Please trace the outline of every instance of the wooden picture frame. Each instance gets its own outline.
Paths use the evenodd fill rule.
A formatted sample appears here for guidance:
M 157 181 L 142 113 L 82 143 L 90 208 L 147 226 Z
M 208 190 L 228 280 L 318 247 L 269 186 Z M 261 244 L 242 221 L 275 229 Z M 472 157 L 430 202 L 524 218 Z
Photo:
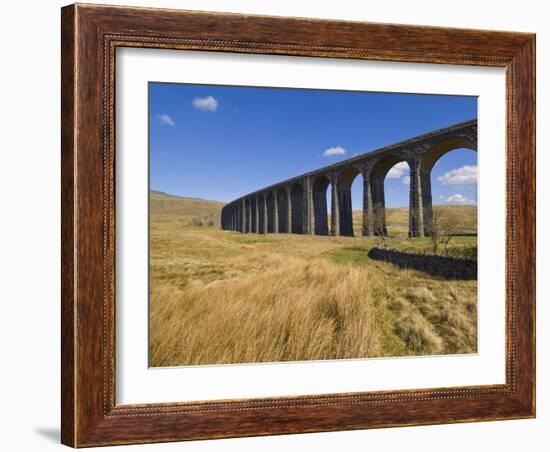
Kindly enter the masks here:
M 443 28 L 195 12 L 156 9 L 98 6 L 77 4 L 62 8 L 62 440 L 64 444 L 76 447 L 342 430 L 412 425 L 527 418 L 535 417 L 535 34 Z M 119 47 L 136 47 L 339 58 L 502 67 L 506 69 L 506 197 L 506 384 L 499 385 L 233 400 L 135 405 L 115 405 L 115 153 L 114 114 L 115 50 Z

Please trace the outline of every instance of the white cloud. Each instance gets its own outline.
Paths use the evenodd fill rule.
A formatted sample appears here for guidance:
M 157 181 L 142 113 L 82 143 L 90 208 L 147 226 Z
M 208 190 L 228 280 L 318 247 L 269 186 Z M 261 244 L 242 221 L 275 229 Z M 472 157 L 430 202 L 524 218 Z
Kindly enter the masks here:
M 389 178 L 396 178 L 396 179 L 400 178 L 406 174 L 409 170 L 409 166 L 408 166 L 407 162 L 403 161 L 403 162 L 398 163 L 391 168 L 388 172 L 386 177 Z
M 198 97 L 193 99 L 192 103 L 195 108 L 199 110 L 206 111 L 210 111 L 214 112 L 217 111 L 218 105 L 218 101 L 212 96 L 208 96 L 206 97 Z
M 169 115 L 165 114 L 158 114 L 157 117 L 160 123 L 164 125 L 175 126 L 175 122 L 173 120 Z
M 477 165 L 465 165 L 465 166 L 446 172 L 443 176 L 439 176 L 437 179 L 444 185 L 473 185 L 477 183 Z
M 471 200 L 468 199 L 461 194 L 456 194 L 452 195 L 446 199 L 446 202 L 454 204 L 475 204 L 475 201 Z
M 346 149 L 340 146 L 335 146 L 328 148 L 324 151 L 323 156 L 345 155 L 346 151 Z
M 410 176 L 406 176 L 402 178 L 402 183 L 406 185 L 410 185 Z

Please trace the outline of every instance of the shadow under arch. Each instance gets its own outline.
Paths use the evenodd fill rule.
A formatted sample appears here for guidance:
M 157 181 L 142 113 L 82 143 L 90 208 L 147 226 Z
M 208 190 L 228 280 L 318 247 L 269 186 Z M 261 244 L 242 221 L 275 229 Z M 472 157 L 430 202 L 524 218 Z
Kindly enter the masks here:
M 469 149 L 477 153 L 477 144 L 468 139 L 461 137 L 450 137 L 442 140 L 434 144 L 423 156 L 420 165 L 420 179 L 422 198 L 422 207 L 424 230 L 424 236 L 431 236 L 433 233 L 433 206 L 431 186 L 431 177 L 432 169 L 440 158 L 452 151 L 462 149 Z
M 245 200 L 245 232 L 250 233 L 251 231 L 251 209 L 252 211 L 251 204 L 251 199 L 247 198 Z
M 404 156 L 398 155 L 392 155 L 390 156 L 384 157 L 377 161 L 373 167 L 371 174 L 371 188 L 373 212 L 373 221 L 374 235 L 379 236 L 387 236 L 388 234 L 386 222 L 385 201 L 385 190 L 384 186 L 386 177 L 391 168 L 397 164 L 403 162 L 407 162 L 408 167 L 409 165 Z
M 258 215 L 257 225 L 258 233 L 267 233 L 266 226 L 266 217 L 265 213 L 266 209 L 265 196 L 262 192 L 262 194 L 257 195 L 256 200 Z
M 258 211 L 257 198 L 254 197 L 249 200 L 250 205 L 251 225 L 251 232 L 256 233 L 258 232 Z
M 303 194 L 304 192 L 301 183 L 297 182 L 292 185 L 290 190 L 291 202 L 291 233 L 302 234 L 303 232 Z
M 266 232 L 271 233 L 275 232 L 275 201 L 273 192 L 269 191 L 265 194 L 266 210 L 267 215 L 266 222 Z
M 313 207 L 314 223 L 314 235 L 329 235 L 328 217 L 327 196 L 327 190 L 331 180 L 325 175 L 319 175 L 314 179 L 312 186 Z
M 288 196 L 286 191 L 283 187 L 279 187 L 276 191 L 277 206 L 278 212 L 278 233 L 286 233 L 290 232 L 288 229 L 288 210 L 289 205 L 288 200 Z
M 340 173 L 339 172 L 337 185 L 338 189 L 339 223 L 340 233 L 341 236 L 354 236 L 353 219 L 353 212 L 351 188 L 355 179 L 360 172 L 359 168 L 352 166 L 344 168 Z

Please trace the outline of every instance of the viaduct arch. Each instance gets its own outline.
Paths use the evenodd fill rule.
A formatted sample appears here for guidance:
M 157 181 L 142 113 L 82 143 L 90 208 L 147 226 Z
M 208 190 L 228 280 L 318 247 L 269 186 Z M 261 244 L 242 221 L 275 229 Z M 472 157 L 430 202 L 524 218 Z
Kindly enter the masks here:
M 223 229 L 246 233 L 288 233 L 343 236 L 354 236 L 352 218 L 351 186 L 356 177 L 362 176 L 363 182 L 363 201 L 362 236 L 387 235 L 385 214 L 384 181 L 389 170 L 397 163 L 406 161 L 410 169 L 409 204 L 409 236 L 416 237 L 432 235 L 432 217 L 431 170 L 440 157 L 454 149 L 465 148 L 477 151 L 477 120 L 471 120 L 440 129 L 321 168 L 261 189 L 241 197 L 225 205 L 222 210 L 221 225 Z M 327 207 L 326 190 L 331 187 L 332 205 Z M 331 213 L 329 222 L 329 207 Z

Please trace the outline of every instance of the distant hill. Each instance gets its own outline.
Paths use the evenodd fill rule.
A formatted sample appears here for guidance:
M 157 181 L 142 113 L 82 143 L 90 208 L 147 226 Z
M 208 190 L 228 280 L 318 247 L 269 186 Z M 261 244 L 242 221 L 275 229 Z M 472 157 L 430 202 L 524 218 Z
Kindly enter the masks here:
M 150 214 L 157 217 L 164 216 L 175 216 L 184 221 L 197 223 L 201 221 L 204 226 L 212 222 L 215 227 L 220 225 L 221 208 L 225 205 L 223 202 L 171 195 L 160 191 L 150 190 Z M 435 213 L 440 215 L 443 220 L 450 221 L 456 225 L 456 231 L 463 233 L 477 233 L 477 206 L 445 205 L 435 205 L 434 209 Z M 390 235 L 407 234 L 409 218 L 409 208 L 386 208 L 386 222 Z M 361 234 L 362 211 L 353 211 L 355 235 Z
M 149 194 L 150 198 L 150 212 L 151 216 L 176 216 L 188 221 L 200 221 L 209 222 L 211 219 L 215 225 L 220 225 L 221 208 L 226 204 L 218 201 L 206 200 L 198 198 L 182 197 L 165 193 L 160 191 L 150 190 Z

